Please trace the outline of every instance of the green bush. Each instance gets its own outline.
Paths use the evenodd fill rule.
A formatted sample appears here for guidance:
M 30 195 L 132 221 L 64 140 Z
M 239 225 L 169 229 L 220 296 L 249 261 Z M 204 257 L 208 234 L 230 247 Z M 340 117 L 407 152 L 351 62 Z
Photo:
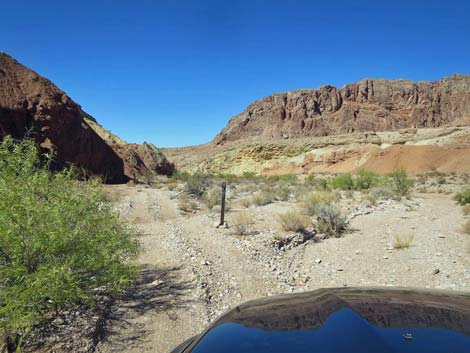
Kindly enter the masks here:
M 324 191 L 329 190 L 329 187 L 327 178 L 321 177 L 317 179 L 316 184 L 316 188 L 321 191 Z
M 454 196 L 454 199 L 461 205 L 463 205 L 470 204 L 470 187 L 469 187 L 458 193 Z
M 396 168 L 393 172 L 389 174 L 389 178 L 392 187 L 395 193 L 400 196 L 405 196 L 409 194 L 414 184 L 414 180 L 408 177 L 405 168 Z
M 349 190 L 353 190 L 354 188 L 354 181 L 352 176 L 349 172 L 345 174 L 341 174 L 334 177 L 330 180 L 330 184 L 332 188 L 336 189 Z
M 139 249 L 137 235 L 134 230 L 119 220 L 118 216 L 112 209 L 112 204 L 106 200 L 98 181 L 77 182 L 70 170 L 57 173 L 48 172 L 47 164 L 41 162 L 37 148 L 32 141 L 16 142 L 7 136 L 0 145 L 0 337 L 10 346 L 20 346 L 24 336 L 49 313 L 80 304 L 92 304 L 94 288 L 103 287 L 111 291 L 120 290 L 131 283 L 136 273 L 137 268 L 133 261 L 137 255 Z
M 202 197 L 205 192 L 210 186 L 210 180 L 209 176 L 201 174 L 193 174 L 186 176 L 186 178 L 185 191 L 189 194 L 196 197 Z
M 359 190 L 364 190 L 369 189 L 379 184 L 380 177 L 376 174 L 372 172 L 365 170 L 361 170 L 355 175 L 354 182 L 354 189 Z

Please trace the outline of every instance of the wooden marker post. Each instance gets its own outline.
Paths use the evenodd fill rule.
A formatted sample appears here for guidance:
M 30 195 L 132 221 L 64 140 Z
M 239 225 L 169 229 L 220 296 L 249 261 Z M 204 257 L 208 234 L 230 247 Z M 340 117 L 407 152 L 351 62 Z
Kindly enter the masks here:
M 225 207 L 226 189 L 226 182 L 223 182 L 221 188 L 221 209 L 220 222 L 219 226 L 224 226 L 225 222 Z

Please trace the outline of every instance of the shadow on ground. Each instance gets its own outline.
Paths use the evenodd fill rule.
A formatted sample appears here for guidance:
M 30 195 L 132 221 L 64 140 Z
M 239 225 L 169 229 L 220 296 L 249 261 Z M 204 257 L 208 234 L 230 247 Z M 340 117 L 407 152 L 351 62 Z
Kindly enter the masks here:
M 188 294 L 195 288 L 191 282 L 181 280 L 181 267 L 158 268 L 148 265 L 144 265 L 137 283 L 128 291 L 114 300 L 110 307 L 109 313 L 104 321 L 100 331 L 99 340 L 112 346 L 112 352 L 124 352 L 132 346 L 141 344 L 150 332 L 144 328 L 147 319 L 146 314 L 159 312 L 166 313 L 171 320 L 176 320 L 175 310 L 188 307 L 195 301 Z

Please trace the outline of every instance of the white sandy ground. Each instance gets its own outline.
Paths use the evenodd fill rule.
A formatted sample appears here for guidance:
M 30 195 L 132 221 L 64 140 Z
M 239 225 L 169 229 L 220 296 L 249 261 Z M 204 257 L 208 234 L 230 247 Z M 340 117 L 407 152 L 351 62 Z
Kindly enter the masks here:
M 182 216 L 177 209 L 176 192 L 163 189 L 153 189 L 144 187 L 114 186 L 112 190 L 122 195 L 121 212 L 142 231 L 143 252 L 139 260 L 145 268 L 140 282 L 126 298 L 115 303 L 105 340 L 98 344 L 97 352 L 149 352 L 166 353 L 186 339 L 204 329 L 208 323 L 227 310 L 242 302 L 268 295 L 312 290 L 324 287 L 357 286 L 401 286 L 450 289 L 464 291 L 470 291 L 470 254 L 468 249 L 470 238 L 458 232 L 465 218 L 450 196 L 437 194 L 417 194 L 412 199 L 400 202 L 390 201 L 380 203 L 372 208 L 357 208 L 352 203 L 348 212 L 351 218 L 350 231 L 341 238 L 328 239 L 318 242 L 311 241 L 284 251 L 277 250 L 271 245 L 275 234 L 283 234 L 276 220 L 278 214 L 293 208 L 293 202 L 281 202 L 248 209 L 256 221 L 252 227 L 256 234 L 245 236 L 234 236 L 232 227 L 215 229 L 218 216 L 215 212 L 201 211 L 194 215 Z M 394 235 L 414 233 L 412 247 L 402 250 L 394 250 L 391 246 Z M 230 226 L 230 216 L 240 210 L 235 205 L 226 217 Z

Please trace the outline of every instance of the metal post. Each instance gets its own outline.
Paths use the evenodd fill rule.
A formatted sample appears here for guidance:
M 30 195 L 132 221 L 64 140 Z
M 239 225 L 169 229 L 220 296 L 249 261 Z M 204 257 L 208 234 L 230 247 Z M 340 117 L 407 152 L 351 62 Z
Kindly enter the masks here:
M 223 182 L 221 188 L 221 209 L 220 222 L 219 226 L 224 226 L 225 220 L 224 222 L 225 214 L 225 207 L 226 189 L 226 182 Z

